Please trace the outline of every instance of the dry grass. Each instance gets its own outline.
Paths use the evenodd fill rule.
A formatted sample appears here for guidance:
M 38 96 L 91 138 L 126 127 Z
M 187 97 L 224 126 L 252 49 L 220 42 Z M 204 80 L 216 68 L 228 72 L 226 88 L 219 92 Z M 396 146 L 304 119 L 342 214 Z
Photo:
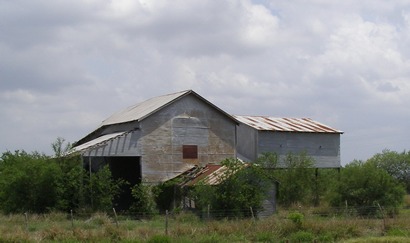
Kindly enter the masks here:
M 0 242 L 176 242 L 282 242 L 288 239 L 299 241 L 306 239 L 313 239 L 317 242 L 404 242 L 403 239 L 410 237 L 410 209 L 404 209 L 398 217 L 385 219 L 374 219 L 352 218 L 341 216 L 322 217 L 312 213 L 315 210 L 307 209 L 303 211 L 305 216 L 301 225 L 297 225 L 286 218 L 290 211 L 283 210 L 269 218 L 257 220 L 246 219 L 240 220 L 220 220 L 202 221 L 192 214 L 184 213 L 169 218 L 168 236 L 165 235 L 165 217 L 159 217 L 149 220 L 142 220 L 122 219 L 117 227 L 114 219 L 103 213 L 98 213 L 83 219 L 75 219 L 73 228 L 70 217 L 65 214 L 53 213 L 45 215 L 29 215 L 27 226 L 24 215 L 0 215 Z

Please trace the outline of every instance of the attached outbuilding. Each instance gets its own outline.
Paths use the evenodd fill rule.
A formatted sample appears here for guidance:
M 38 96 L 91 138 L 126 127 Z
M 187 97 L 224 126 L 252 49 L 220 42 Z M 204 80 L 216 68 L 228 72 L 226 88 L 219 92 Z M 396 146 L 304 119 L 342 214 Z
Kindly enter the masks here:
M 304 153 L 314 159 L 314 168 L 340 168 L 341 164 L 340 153 L 340 136 L 343 132 L 308 118 L 281 118 L 258 116 L 234 116 L 240 123 L 237 132 L 238 139 L 237 144 L 237 148 L 238 156 L 245 161 L 254 161 L 263 153 L 276 153 L 279 157 L 279 162 L 283 161 L 289 153 L 296 154 Z M 284 167 L 283 163 L 279 163 L 279 167 Z

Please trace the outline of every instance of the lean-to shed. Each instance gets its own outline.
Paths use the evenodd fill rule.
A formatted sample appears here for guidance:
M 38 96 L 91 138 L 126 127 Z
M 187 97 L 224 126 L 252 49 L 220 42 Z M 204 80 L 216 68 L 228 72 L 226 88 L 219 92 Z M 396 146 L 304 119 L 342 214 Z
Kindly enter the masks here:
M 182 173 L 196 165 L 203 165 L 211 163 L 218 163 L 224 159 L 236 157 L 236 128 L 238 123 L 233 117 L 191 90 L 188 90 L 152 98 L 123 110 L 111 116 L 105 120 L 92 132 L 75 143 L 72 153 L 79 153 L 83 156 L 85 164 L 90 166 L 90 170 L 97 170 L 101 165 L 108 164 L 115 176 L 123 178 L 135 184 L 142 181 L 150 183 L 156 183 L 168 180 Z
M 246 161 L 255 161 L 259 155 L 266 152 L 276 153 L 279 157 L 280 161 L 283 161 L 284 157 L 290 153 L 297 154 L 304 152 L 315 160 L 314 168 L 339 168 L 341 164 L 340 155 L 340 136 L 343 132 L 308 118 L 279 118 L 259 116 L 234 116 L 240 123 L 237 133 L 238 138 L 237 145 L 237 151 L 241 158 Z M 280 162 L 279 166 L 284 166 Z

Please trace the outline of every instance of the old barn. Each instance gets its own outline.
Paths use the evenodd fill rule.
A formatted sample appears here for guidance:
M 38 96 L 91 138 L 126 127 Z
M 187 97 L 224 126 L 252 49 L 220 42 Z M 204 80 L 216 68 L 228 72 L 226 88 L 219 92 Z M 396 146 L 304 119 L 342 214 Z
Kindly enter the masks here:
M 188 90 L 155 97 L 129 107 L 107 118 L 93 131 L 75 143 L 71 153 L 82 155 L 84 166 L 92 172 L 108 164 L 114 178 L 121 178 L 131 183 L 121 195 L 121 199 L 117 203 L 119 208 L 127 209 L 132 200 L 129 188 L 138 183 L 159 183 L 169 180 L 195 168 L 209 168 L 228 158 L 237 158 L 243 161 L 252 162 L 261 154 L 265 152 L 277 153 L 282 158 L 289 153 L 299 153 L 304 151 L 315 160 L 315 168 L 340 168 L 340 136 L 342 132 L 310 119 L 234 116 L 230 115 L 207 100 L 192 90 Z M 271 198 L 269 207 L 275 208 L 275 199 Z
M 237 121 L 232 117 L 193 91 L 189 90 L 153 98 L 130 107 L 113 115 L 102 122 L 98 128 L 77 142 L 73 150 L 75 152 L 81 153 L 86 162 L 90 162 L 91 166 L 96 167 L 106 163 L 116 171 L 123 173 L 133 173 L 135 177 L 147 182 L 156 182 L 165 181 L 174 177 L 196 165 L 205 165 L 211 163 L 217 163 L 226 158 L 236 157 L 236 131 Z

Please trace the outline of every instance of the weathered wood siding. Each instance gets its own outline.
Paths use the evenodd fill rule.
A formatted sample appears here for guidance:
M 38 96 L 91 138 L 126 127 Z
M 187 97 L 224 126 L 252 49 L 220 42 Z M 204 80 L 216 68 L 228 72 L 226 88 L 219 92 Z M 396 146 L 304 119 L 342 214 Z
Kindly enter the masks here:
M 178 100 L 140 122 L 141 135 L 137 147 L 141 153 L 142 175 L 144 181 L 151 182 L 164 181 L 181 173 L 193 165 L 204 165 L 208 163 L 218 163 L 227 158 L 235 157 L 235 129 L 236 123 L 223 114 L 191 94 Z M 182 152 L 182 145 L 198 145 L 198 159 L 183 159 Z
M 260 131 L 258 133 L 258 154 L 265 152 L 276 152 L 282 161 L 286 155 L 290 153 L 297 154 L 303 152 L 305 152 L 315 160 L 314 166 L 317 168 L 336 168 L 340 167 L 340 134 L 334 133 L 304 133 L 282 132 Z

